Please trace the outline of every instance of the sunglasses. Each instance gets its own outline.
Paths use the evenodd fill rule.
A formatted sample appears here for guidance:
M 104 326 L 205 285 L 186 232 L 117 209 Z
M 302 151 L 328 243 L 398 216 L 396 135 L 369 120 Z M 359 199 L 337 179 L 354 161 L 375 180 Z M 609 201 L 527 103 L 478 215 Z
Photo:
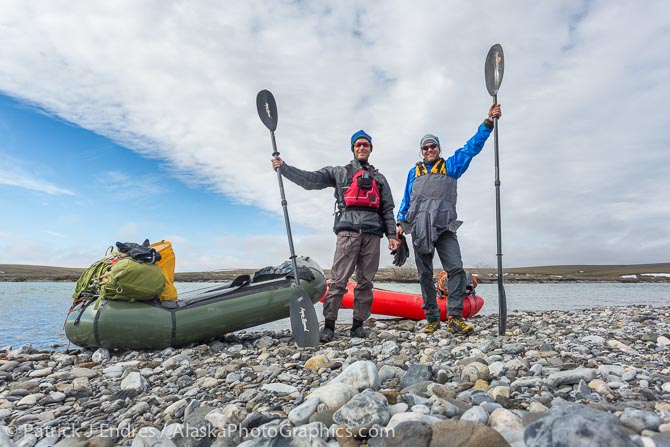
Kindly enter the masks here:
M 358 142 L 353 146 L 357 147 L 361 147 L 363 148 L 368 147 L 371 145 L 367 142 Z
M 434 144 L 429 144 L 421 147 L 422 152 L 423 151 L 427 151 L 430 149 L 434 149 L 438 148 L 438 145 L 433 143 Z

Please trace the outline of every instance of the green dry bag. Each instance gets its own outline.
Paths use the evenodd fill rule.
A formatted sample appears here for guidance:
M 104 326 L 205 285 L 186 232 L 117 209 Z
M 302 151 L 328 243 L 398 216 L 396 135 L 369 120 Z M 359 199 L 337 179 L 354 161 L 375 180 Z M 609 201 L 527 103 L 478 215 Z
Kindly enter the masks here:
M 160 267 L 154 264 L 139 263 L 132 260 L 132 258 L 121 258 L 111 266 L 108 278 L 101 283 L 100 292 L 100 298 L 105 299 L 131 301 L 147 301 L 153 299 L 162 292 L 165 286 L 165 281 Z

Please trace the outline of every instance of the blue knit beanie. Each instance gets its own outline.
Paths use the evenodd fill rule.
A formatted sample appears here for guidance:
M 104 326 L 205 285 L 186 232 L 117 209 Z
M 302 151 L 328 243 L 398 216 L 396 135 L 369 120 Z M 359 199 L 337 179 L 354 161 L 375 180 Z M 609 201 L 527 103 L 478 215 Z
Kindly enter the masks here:
M 420 143 L 420 147 L 423 147 L 426 143 L 431 141 L 435 143 L 440 147 L 440 143 L 438 137 L 432 134 L 426 134 L 421 138 Z
M 364 130 L 360 130 L 356 132 L 351 136 L 351 149 L 353 153 L 354 148 L 354 144 L 357 140 L 362 138 L 367 140 L 370 144 L 371 148 L 372 148 L 372 140 L 371 136 L 367 134 Z

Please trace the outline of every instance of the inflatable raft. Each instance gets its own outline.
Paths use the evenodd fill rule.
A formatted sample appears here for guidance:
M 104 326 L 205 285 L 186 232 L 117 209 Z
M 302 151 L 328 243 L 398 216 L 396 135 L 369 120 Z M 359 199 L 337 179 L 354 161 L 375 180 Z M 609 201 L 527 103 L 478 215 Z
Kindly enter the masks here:
M 423 295 L 398 292 L 375 288 L 373 291 L 373 302 L 371 310 L 373 314 L 384 315 L 416 320 L 421 320 L 425 319 L 425 314 L 423 308 Z M 473 316 L 479 312 L 483 306 L 484 301 L 482 297 L 473 293 L 469 293 L 464 300 L 463 317 L 468 318 Z M 353 309 L 353 292 L 356 284 L 350 282 L 347 287 L 347 292 L 344 296 L 340 308 Z M 446 321 L 447 317 L 446 298 L 438 297 L 437 301 L 440 312 L 440 321 Z
M 158 349 L 181 346 L 218 337 L 231 332 L 289 317 L 290 301 L 294 286 L 291 264 L 287 262 L 278 267 L 269 267 L 258 271 L 251 276 L 247 275 L 240 276 L 232 282 L 182 293 L 176 301 L 138 301 L 134 302 L 111 300 L 90 301 L 73 310 L 68 316 L 65 325 L 65 334 L 73 344 L 83 347 L 97 347 L 127 349 Z M 300 282 L 315 304 L 323 297 L 326 290 L 326 280 L 322 269 L 310 258 L 298 257 Z

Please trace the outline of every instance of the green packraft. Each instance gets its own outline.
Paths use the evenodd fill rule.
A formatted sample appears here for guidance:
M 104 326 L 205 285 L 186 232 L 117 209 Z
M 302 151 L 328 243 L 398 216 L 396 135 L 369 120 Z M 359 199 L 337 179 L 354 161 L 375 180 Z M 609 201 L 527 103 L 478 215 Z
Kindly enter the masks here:
M 100 286 L 100 298 L 105 299 L 131 301 L 147 301 L 153 299 L 162 292 L 165 286 L 165 280 L 160 267 L 154 264 L 138 263 L 127 257 L 120 259 L 110 266 L 108 277 L 102 280 Z

